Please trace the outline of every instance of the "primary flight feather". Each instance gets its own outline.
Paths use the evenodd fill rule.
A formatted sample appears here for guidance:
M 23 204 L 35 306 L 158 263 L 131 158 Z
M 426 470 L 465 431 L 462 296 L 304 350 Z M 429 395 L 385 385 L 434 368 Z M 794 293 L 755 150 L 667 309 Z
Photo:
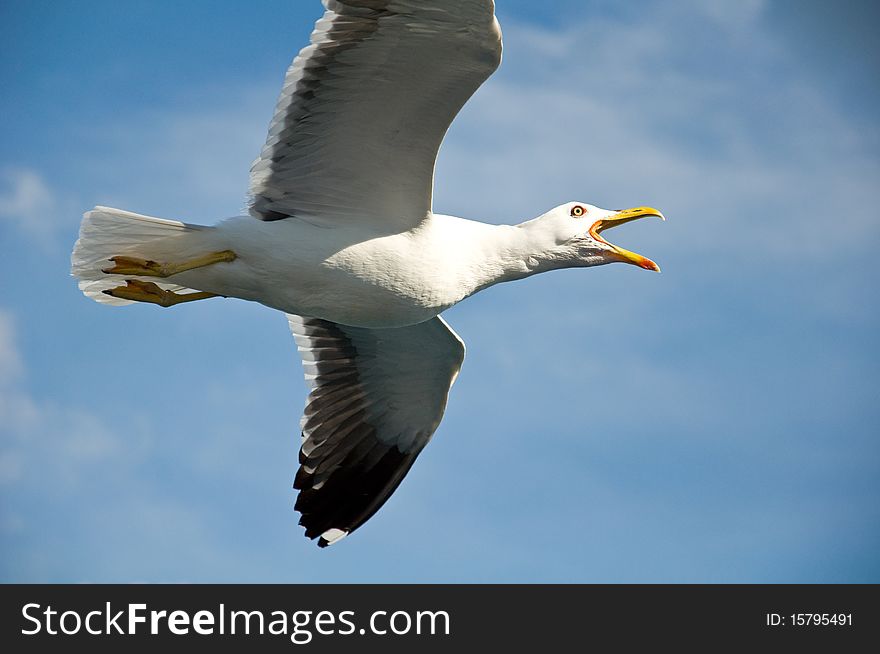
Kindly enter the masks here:
M 251 170 L 249 215 L 229 219 L 209 228 L 98 206 L 85 214 L 72 257 L 72 270 L 83 292 L 96 301 L 116 305 L 144 302 L 167 306 L 219 296 L 248 299 L 285 312 L 303 360 L 309 394 L 302 422 L 302 443 L 294 486 L 305 535 L 326 547 L 368 521 L 395 490 L 441 422 L 449 391 L 464 360 L 464 343 L 438 314 L 484 288 L 549 270 L 624 262 L 659 272 L 653 261 L 605 241 L 603 230 L 646 216 L 663 216 L 650 206 L 610 212 L 582 202 L 569 202 L 520 225 L 491 225 L 432 212 L 433 168 L 442 139 L 459 109 L 500 64 L 502 43 L 492 0 L 324 0 L 325 13 L 288 71 L 265 144 Z

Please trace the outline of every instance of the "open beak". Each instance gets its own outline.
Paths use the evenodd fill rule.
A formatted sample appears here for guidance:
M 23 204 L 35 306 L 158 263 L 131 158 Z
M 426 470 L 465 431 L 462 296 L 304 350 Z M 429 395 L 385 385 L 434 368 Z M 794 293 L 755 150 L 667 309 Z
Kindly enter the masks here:
M 659 210 L 649 207 L 635 207 L 618 212 L 606 218 L 596 221 L 589 230 L 593 238 L 612 247 L 616 260 L 635 265 L 645 269 L 660 272 L 660 268 L 656 263 L 645 257 L 612 244 L 601 237 L 600 233 L 607 229 L 614 227 L 648 216 L 658 216 L 662 221 L 666 219 Z

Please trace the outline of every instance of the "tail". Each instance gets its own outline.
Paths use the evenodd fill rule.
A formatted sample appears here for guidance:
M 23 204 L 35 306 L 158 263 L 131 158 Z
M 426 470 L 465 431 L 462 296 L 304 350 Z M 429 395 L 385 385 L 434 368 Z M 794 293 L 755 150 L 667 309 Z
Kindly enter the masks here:
M 125 284 L 125 276 L 104 273 L 103 269 L 113 266 L 109 259 L 120 254 L 155 260 L 178 260 L 197 250 L 215 228 L 188 224 L 182 222 L 145 216 L 117 209 L 98 206 L 84 214 L 79 235 L 71 257 L 71 274 L 79 279 L 79 287 L 85 295 L 98 302 L 118 306 L 132 304 L 132 301 L 113 297 L 102 292 Z M 180 292 L 195 290 L 155 278 L 142 278 L 156 283 L 164 289 Z

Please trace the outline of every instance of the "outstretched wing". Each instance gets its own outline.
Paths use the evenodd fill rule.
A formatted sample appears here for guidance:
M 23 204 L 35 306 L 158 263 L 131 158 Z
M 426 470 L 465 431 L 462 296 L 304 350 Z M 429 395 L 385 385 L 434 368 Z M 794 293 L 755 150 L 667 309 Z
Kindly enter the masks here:
M 375 513 L 393 493 L 439 425 L 446 406 L 448 394 L 464 359 L 465 345 L 440 316 L 413 326 L 385 329 L 354 328 L 315 318 L 287 315 L 303 361 L 306 379 L 311 388 L 302 422 L 302 443 L 294 486 L 299 492 L 295 507 L 300 513 L 307 538 L 319 538 L 321 548 L 332 543 L 359 527 Z
M 431 209 L 434 163 L 445 131 L 466 101 L 500 64 L 502 34 L 494 17 L 494 0 L 324 0 L 326 11 L 312 32 L 311 43 L 298 54 L 288 71 L 263 150 L 250 171 L 251 214 L 256 218 L 269 221 L 295 216 L 319 223 L 349 220 L 361 220 L 388 231 L 403 231 L 418 223 Z

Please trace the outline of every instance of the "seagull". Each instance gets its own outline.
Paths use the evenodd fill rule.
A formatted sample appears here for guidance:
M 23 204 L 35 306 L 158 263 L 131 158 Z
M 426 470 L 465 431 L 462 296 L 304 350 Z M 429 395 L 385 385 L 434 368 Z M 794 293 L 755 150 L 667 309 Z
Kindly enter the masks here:
M 604 230 L 662 212 L 646 206 L 611 211 L 583 202 L 568 202 L 518 225 L 496 225 L 435 213 L 432 206 L 434 167 L 441 141 L 458 111 L 501 63 L 502 39 L 492 0 L 323 0 L 324 14 L 288 70 L 263 149 L 251 168 L 248 213 L 206 227 L 99 206 L 85 213 L 72 255 L 72 272 L 85 296 L 107 305 L 150 303 L 165 307 L 216 297 L 231 297 L 257 302 L 285 313 L 302 359 L 309 392 L 302 420 L 295 507 L 306 536 L 326 548 L 366 523 L 394 492 L 440 424 L 451 388 L 464 361 L 465 344 L 439 314 L 487 287 L 552 270 L 621 262 L 660 272 L 654 261 L 606 241 Z

